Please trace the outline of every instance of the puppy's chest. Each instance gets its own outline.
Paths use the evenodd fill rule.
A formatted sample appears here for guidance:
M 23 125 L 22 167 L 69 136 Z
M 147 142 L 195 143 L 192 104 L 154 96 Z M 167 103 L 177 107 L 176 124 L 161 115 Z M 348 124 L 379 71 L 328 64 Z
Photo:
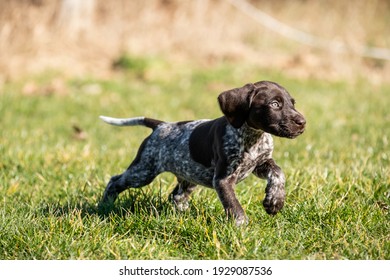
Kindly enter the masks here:
M 240 180 L 248 176 L 254 169 L 259 164 L 272 157 L 273 143 L 271 135 L 244 127 L 244 128 L 238 130 L 228 129 L 224 141 L 224 151 L 228 165 L 228 173 L 231 174 L 235 173 Z

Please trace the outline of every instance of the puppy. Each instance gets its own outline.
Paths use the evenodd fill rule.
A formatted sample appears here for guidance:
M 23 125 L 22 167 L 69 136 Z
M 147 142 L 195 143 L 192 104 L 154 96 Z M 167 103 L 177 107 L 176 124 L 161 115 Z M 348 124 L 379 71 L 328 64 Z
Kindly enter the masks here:
M 177 176 L 178 183 L 170 196 L 173 202 L 179 210 L 186 210 L 189 206 L 188 201 L 190 195 L 198 184 L 215 189 L 228 217 L 234 218 L 236 225 L 247 223 L 246 215 L 235 194 L 234 186 L 252 173 L 258 177 L 267 180 L 266 192 L 263 205 L 267 213 L 274 215 L 283 207 L 285 199 L 285 177 L 281 169 L 272 158 L 273 146 L 272 135 L 289 138 L 295 138 L 304 132 L 306 121 L 302 114 L 297 111 L 294 106 L 295 101 L 284 88 L 276 83 L 267 81 L 262 81 L 223 92 L 218 97 L 219 106 L 224 116 L 213 120 L 201 120 L 177 122 L 173 123 L 143 117 L 120 119 L 101 116 L 102 120 L 110 124 L 120 126 L 129 126 L 142 125 L 154 130 L 142 143 L 135 158 L 128 168 L 124 173 L 112 177 L 105 189 L 101 204 L 112 203 L 121 192 L 129 188 L 138 188 L 150 184 L 157 175 L 163 172 L 170 172 Z

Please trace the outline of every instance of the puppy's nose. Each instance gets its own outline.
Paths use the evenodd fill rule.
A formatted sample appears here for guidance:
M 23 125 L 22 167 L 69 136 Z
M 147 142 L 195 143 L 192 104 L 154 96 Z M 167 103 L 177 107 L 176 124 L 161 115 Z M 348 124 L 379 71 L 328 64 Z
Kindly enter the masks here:
M 301 117 L 297 117 L 294 121 L 297 125 L 302 127 L 305 126 L 306 122 L 305 118 Z

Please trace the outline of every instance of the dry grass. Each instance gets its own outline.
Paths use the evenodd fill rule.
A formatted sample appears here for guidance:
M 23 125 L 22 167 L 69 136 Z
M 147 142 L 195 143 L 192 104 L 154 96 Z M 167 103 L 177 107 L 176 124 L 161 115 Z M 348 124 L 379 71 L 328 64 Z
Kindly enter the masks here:
M 301 77 L 321 77 L 331 79 L 351 79 L 362 76 L 367 77 L 375 82 L 383 82 L 390 74 L 389 62 L 362 58 L 355 55 L 341 55 L 315 49 L 292 42 L 268 30 L 243 14 L 226 1 L 216 0 L 180 1 L 176 0 L 124 1 L 85 0 L 82 16 L 76 11 L 64 9 L 62 1 L 36 0 L 2 0 L 0 6 L 0 83 L 23 75 L 50 69 L 60 70 L 71 75 L 93 75 L 102 76 L 110 73 L 113 59 L 125 52 L 138 56 L 164 56 L 167 60 L 196 62 L 208 65 L 222 61 L 250 63 L 263 67 L 276 68 L 291 75 Z M 389 2 L 384 0 L 364 1 L 288 1 L 252 1 L 257 7 L 286 24 L 329 40 L 337 40 L 347 43 L 353 50 L 356 46 L 363 45 L 390 48 L 390 31 L 389 27 L 390 11 Z

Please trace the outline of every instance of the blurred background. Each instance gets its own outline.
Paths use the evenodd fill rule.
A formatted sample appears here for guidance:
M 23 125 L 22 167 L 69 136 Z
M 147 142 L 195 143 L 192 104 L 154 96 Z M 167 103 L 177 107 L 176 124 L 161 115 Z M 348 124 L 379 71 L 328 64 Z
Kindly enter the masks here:
M 116 61 L 125 54 L 137 57 L 161 57 L 173 63 L 183 61 L 207 66 L 222 62 L 231 62 L 237 64 L 250 64 L 264 68 L 275 68 L 297 78 L 350 79 L 363 76 L 375 83 L 385 82 L 390 76 L 390 0 L 363 0 L 351 1 L 329 0 L 272 1 L 262 0 L 147 0 L 119 0 L 115 1 L 93 0 L 0 0 L 0 83 L 48 70 L 55 70 L 68 75 L 88 75 L 103 77 L 111 74 Z

